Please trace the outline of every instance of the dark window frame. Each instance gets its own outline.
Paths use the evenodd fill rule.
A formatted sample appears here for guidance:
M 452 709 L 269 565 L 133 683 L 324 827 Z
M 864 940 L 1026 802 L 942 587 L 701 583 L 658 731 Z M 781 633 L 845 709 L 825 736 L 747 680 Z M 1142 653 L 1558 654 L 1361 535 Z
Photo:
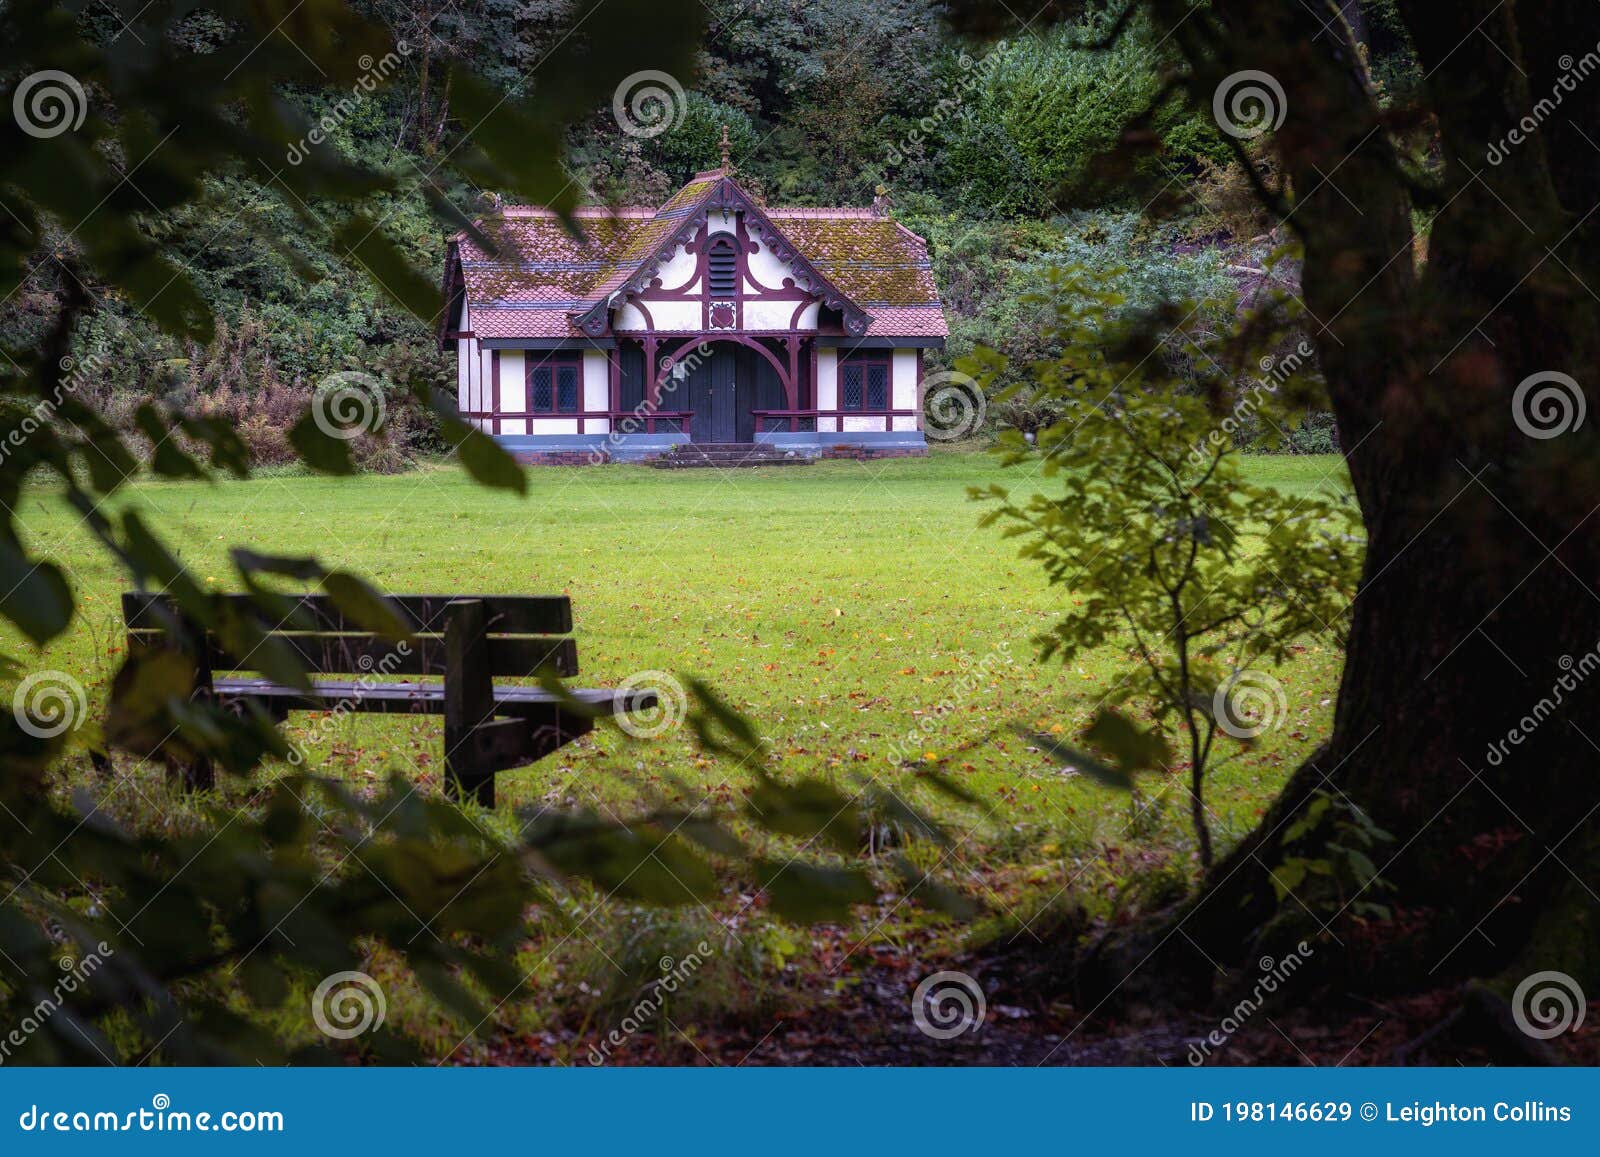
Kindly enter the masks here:
M 583 412 L 583 360 L 581 356 L 556 356 L 535 361 L 529 359 L 526 369 L 527 404 L 529 414 L 556 416 L 574 416 Z M 572 405 L 568 407 L 561 406 L 560 373 L 568 368 L 574 372 L 574 385 Z M 537 404 L 537 386 L 534 377 L 544 371 L 549 371 L 549 406 L 543 407 Z
M 850 355 L 839 359 L 837 389 L 839 410 L 854 413 L 885 413 L 890 409 L 893 395 L 893 357 L 875 353 L 866 356 Z M 859 367 L 861 374 L 861 393 L 860 404 L 852 406 L 847 403 L 845 375 L 847 371 Z M 884 373 L 882 405 L 872 405 L 870 375 L 873 367 L 881 367 Z

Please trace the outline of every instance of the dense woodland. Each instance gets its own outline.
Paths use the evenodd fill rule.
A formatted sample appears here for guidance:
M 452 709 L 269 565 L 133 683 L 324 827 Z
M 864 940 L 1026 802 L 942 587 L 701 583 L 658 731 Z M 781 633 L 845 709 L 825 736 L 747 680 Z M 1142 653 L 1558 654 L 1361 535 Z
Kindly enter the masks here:
M 1117 5 L 1090 5 L 1073 19 L 993 42 L 954 33 L 935 0 L 753 0 L 714 11 L 668 130 L 646 138 L 624 132 L 608 102 L 568 129 L 565 201 L 658 205 L 695 170 L 716 164 L 721 126 L 727 125 L 740 178 L 773 204 L 868 205 L 885 188 L 896 216 L 929 239 L 952 328 L 947 364 L 987 343 L 1024 365 L 1056 354 L 1047 271 L 1075 266 L 1111 280 L 1131 312 L 1175 299 L 1205 300 L 1218 318 L 1265 287 L 1294 286 L 1293 263 L 1271 261 L 1281 239 L 1258 209 L 1211 116 L 1174 92 L 1150 120 L 1162 150 L 1127 167 L 1106 160 L 1129 122 L 1159 95 L 1172 52 L 1138 19 L 1109 51 L 1096 48 Z M 132 311 L 104 313 L 77 341 L 80 354 L 113 336 L 117 353 L 96 385 L 120 427 L 137 435 L 133 414 L 154 398 L 224 416 L 242 431 L 259 465 L 291 461 L 286 431 L 320 376 L 344 369 L 370 370 L 394 385 L 390 436 L 361 444 L 364 465 L 387 470 L 444 448 L 431 421 L 405 400 L 410 383 L 454 384 L 452 363 L 431 349 L 432 329 L 387 298 L 355 260 L 331 254 L 306 233 L 302 212 L 336 228 L 353 211 L 334 200 L 302 199 L 269 173 L 246 164 L 206 179 L 201 201 L 145 223 L 190 271 L 220 322 L 212 342 L 174 342 Z M 376 90 L 282 90 L 312 123 L 332 115 L 331 147 L 394 180 L 376 207 L 380 229 L 427 276 L 440 269 L 445 235 L 429 208 L 442 200 L 469 217 L 483 214 L 500 191 L 465 183 L 448 162 L 465 129 L 452 102 L 452 75 L 469 66 L 510 94 L 531 86 L 538 61 L 569 33 L 569 4 L 520 0 L 355 4 L 403 44 Z M 42 253 L 39 268 L 0 310 L 0 333 L 25 348 L 45 327 L 61 295 L 61 276 Z M 1375 74 L 1388 91 L 1403 91 L 1418 75 L 1405 35 L 1385 4 L 1375 3 L 1366 22 Z M 188 15 L 175 33 L 181 51 L 204 55 L 229 37 L 227 21 L 205 10 Z M 1294 432 L 1289 448 L 1322 452 L 1334 447 L 1325 418 Z M 992 423 L 1033 429 L 1050 417 L 1019 403 L 996 407 Z M 118 35 L 112 15 L 90 12 L 81 18 L 100 36 Z

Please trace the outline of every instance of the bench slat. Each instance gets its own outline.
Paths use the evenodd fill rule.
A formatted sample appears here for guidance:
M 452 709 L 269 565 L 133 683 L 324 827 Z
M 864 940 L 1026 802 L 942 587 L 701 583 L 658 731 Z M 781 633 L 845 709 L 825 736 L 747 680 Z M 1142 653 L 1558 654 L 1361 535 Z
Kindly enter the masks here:
M 335 674 L 408 675 L 443 675 L 446 669 L 446 647 L 443 637 L 422 635 L 400 645 L 372 635 L 338 634 L 283 634 L 274 634 L 272 638 L 295 653 L 306 671 Z M 491 636 L 486 642 L 491 675 L 521 677 L 534 676 L 542 666 L 551 665 L 562 678 L 578 674 L 576 642 L 570 638 L 542 638 L 519 636 Z M 250 655 L 233 655 L 214 635 L 207 634 L 208 658 L 213 671 L 254 670 Z M 160 647 L 167 642 L 167 632 L 153 629 L 130 629 L 130 644 Z
M 436 633 L 444 631 L 445 609 L 450 602 L 465 598 L 480 599 L 485 605 L 489 634 L 566 634 L 574 629 L 570 601 L 566 596 L 465 595 L 387 595 L 387 601 L 415 632 Z M 248 595 L 228 594 L 221 597 L 231 602 L 239 612 L 249 614 L 269 629 L 338 632 L 361 632 L 367 628 L 348 619 L 328 595 L 288 596 L 296 608 L 293 617 L 281 623 L 267 621 L 268 617 Z M 131 592 L 123 594 L 123 611 L 126 626 L 132 629 L 160 628 L 166 624 L 158 611 L 161 606 L 174 613 L 177 605 L 168 596 L 147 592 Z
M 254 699 L 288 710 L 330 711 L 340 709 L 370 713 L 442 714 L 444 709 L 443 686 L 439 683 L 409 682 L 363 683 L 359 681 L 314 681 L 312 694 L 264 679 L 216 678 L 215 689 L 222 699 Z M 650 709 L 658 704 L 655 691 L 637 690 L 619 693 L 606 689 L 568 689 L 568 694 L 601 714 L 621 714 Z M 496 709 L 513 715 L 522 710 L 547 710 L 562 707 L 562 700 L 541 688 L 503 685 L 492 688 Z

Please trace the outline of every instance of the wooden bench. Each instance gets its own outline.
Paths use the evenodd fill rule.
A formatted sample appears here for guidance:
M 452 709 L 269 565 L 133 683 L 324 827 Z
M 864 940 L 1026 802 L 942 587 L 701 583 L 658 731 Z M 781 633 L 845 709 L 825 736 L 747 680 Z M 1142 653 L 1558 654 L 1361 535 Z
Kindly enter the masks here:
M 443 715 L 446 788 L 449 795 L 493 806 L 495 773 L 535 762 L 592 730 L 596 717 L 645 710 L 657 705 L 654 691 L 566 690 L 581 709 L 540 687 L 494 683 L 495 678 L 530 678 L 544 670 L 569 678 L 579 671 L 567 597 L 392 595 L 386 601 L 414 635 L 402 643 L 388 640 L 350 621 L 328 595 L 291 596 L 292 611 L 279 622 L 270 622 L 248 595 L 221 596 L 236 615 L 249 616 L 265 634 L 290 649 L 308 673 L 356 677 L 312 680 L 310 690 L 236 673 L 260 669 L 250 655 L 232 655 L 217 636 L 182 616 L 169 597 L 132 591 L 122 599 L 130 652 L 147 647 L 178 648 L 196 664 L 196 693 L 226 707 L 254 703 L 279 723 L 292 711 L 344 711 Z M 207 760 L 185 770 L 184 779 L 193 788 L 212 787 L 213 773 Z M 442 678 L 389 681 L 396 674 Z

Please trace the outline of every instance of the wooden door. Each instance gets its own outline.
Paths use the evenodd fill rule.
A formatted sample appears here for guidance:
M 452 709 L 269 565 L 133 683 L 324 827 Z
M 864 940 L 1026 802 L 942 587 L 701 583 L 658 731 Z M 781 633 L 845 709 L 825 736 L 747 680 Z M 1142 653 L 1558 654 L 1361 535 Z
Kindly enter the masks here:
M 737 356 L 739 352 L 737 347 L 725 343 L 715 346 L 711 357 L 713 401 L 713 434 L 706 441 L 729 443 L 738 441 L 737 425 L 738 389 Z
M 740 440 L 739 411 L 741 400 L 738 383 L 737 348 L 727 344 L 720 344 L 714 347 L 709 357 L 698 364 L 689 376 L 688 394 L 694 416 L 691 425 L 691 439 L 696 442 L 732 443 Z

